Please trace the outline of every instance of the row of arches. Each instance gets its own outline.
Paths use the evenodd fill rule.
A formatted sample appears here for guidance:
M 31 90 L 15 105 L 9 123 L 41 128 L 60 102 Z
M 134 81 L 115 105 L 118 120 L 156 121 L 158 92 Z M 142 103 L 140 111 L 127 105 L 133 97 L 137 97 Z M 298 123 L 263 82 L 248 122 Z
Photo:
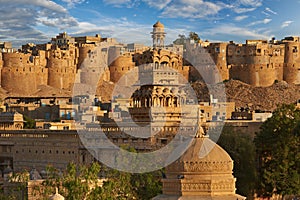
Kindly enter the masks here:
M 156 96 L 140 97 L 134 97 L 133 100 L 133 107 L 139 108 L 140 107 L 179 107 L 185 104 L 186 102 L 186 98 L 181 96 L 170 95 L 164 96 L 166 95 L 154 95 Z

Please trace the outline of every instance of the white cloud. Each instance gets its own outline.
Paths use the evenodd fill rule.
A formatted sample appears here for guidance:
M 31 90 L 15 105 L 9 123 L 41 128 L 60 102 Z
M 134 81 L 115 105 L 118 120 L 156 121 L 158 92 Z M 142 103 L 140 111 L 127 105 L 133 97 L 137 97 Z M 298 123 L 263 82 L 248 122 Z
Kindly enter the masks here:
M 131 7 L 135 4 L 134 3 L 132 0 L 103 0 L 104 3 L 108 5 L 112 5 L 116 7 L 123 7 L 121 6 Z
M 266 33 L 261 33 L 252 29 L 251 30 L 247 28 L 239 27 L 236 26 L 232 24 L 224 24 L 219 26 L 208 30 L 205 34 L 208 35 L 226 35 L 228 38 L 228 36 L 232 38 L 238 37 L 250 39 L 268 39 L 269 37 L 270 36 Z
M 242 5 L 246 6 L 259 7 L 262 5 L 262 0 L 238 0 L 238 4 L 239 3 Z
M 265 11 L 260 12 L 268 17 L 272 16 L 270 14 L 265 12 Z
M 150 7 L 159 8 L 157 9 L 162 9 L 166 7 L 172 0 L 142 0 L 149 5 Z
M 4 7 L 6 5 L 14 5 L 17 7 L 21 5 L 31 5 L 40 7 L 51 10 L 62 13 L 66 13 L 67 11 L 65 8 L 60 5 L 55 3 L 55 2 L 48 0 L 1 0 L 1 2 L 0 7 Z
M 286 21 L 282 23 L 281 28 L 283 28 L 287 27 L 292 23 L 294 22 L 292 21 Z
M 267 24 L 271 22 L 273 20 L 271 19 L 268 18 L 258 21 L 253 22 L 248 25 L 249 26 L 254 26 L 260 24 Z
M 226 7 L 226 5 L 222 3 L 214 3 L 206 1 L 198 0 L 177 0 L 179 1 L 174 1 L 168 4 L 168 6 L 163 10 L 162 15 L 163 17 L 178 18 L 176 17 L 191 18 L 202 18 L 206 17 L 210 15 L 216 15 L 218 12 Z
M 251 12 L 255 10 L 259 7 L 262 6 L 262 0 L 236 0 L 232 5 L 232 7 L 233 5 L 232 10 L 235 12 L 239 14 L 242 13 Z
M 69 7 L 73 7 L 77 4 L 80 4 L 85 2 L 85 0 L 62 0 L 62 1 L 67 3 Z
M 21 38 L 25 41 L 33 40 L 38 41 L 45 41 L 49 39 L 48 32 L 51 32 L 50 28 L 60 29 L 63 28 L 77 25 L 77 20 L 69 15 L 66 9 L 52 1 L 46 0 L 1 0 L 0 9 L 1 16 L 0 21 L 0 34 L 3 40 L 8 40 L 13 41 L 17 40 Z M 48 27 L 46 31 L 43 32 L 36 28 L 39 27 L 44 27 L 42 28 Z
M 239 14 L 249 12 L 251 12 L 257 9 L 255 8 L 246 8 L 236 7 L 232 10 L 235 10 L 233 11 Z
M 272 10 L 268 7 L 264 9 L 266 10 L 266 11 L 272 14 L 277 15 L 278 13 Z
M 67 17 L 62 17 L 50 18 L 46 16 L 42 16 L 44 17 L 38 17 L 37 19 L 38 23 L 39 23 L 45 26 L 55 27 L 61 29 L 61 30 L 64 29 L 74 26 L 78 25 L 78 23 L 76 19 L 70 16 L 66 18 Z
M 235 17 L 235 21 L 241 21 L 249 17 L 250 16 L 244 15 L 240 15 L 242 16 L 237 16 Z

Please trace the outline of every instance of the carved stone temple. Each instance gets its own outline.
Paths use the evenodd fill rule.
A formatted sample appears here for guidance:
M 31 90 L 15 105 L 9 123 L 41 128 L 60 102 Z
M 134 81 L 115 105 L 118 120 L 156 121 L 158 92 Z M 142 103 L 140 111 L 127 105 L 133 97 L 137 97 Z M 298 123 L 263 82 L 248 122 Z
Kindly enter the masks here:
M 187 150 L 177 161 L 166 167 L 166 178 L 162 179 L 163 185 L 163 194 L 154 197 L 153 200 L 228 200 L 243 200 L 247 198 L 235 193 L 236 190 L 235 185 L 236 179 L 233 175 L 233 161 L 225 150 L 211 140 L 204 134 L 203 129 L 199 126 L 197 134 Z

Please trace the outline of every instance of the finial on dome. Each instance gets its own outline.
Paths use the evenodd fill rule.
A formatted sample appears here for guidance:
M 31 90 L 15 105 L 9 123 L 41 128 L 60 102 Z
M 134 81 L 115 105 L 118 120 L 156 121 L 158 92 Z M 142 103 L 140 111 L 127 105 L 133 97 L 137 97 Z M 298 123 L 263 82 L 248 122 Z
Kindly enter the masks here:
M 164 25 L 159 21 L 157 21 L 153 26 L 153 27 L 157 27 L 164 28 Z
M 207 135 L 206 135 L 204 130 L 201 124 L 201 119 L 200 121 L 201 117 L 201 111 L 199 107 L 198 110 L 197 124 L 198 126 L 197 131 L 195 137 L 196 138 L 200 138 L 207 137 Z

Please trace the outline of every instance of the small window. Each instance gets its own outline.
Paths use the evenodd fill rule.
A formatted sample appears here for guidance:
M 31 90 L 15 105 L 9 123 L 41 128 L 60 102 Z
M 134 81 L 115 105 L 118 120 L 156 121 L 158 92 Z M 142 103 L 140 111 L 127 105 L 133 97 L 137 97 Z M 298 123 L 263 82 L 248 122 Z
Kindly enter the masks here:
M 295 45 L 293 48 L 293 53 L 297 53 L 298 51 L 297 47 Z
M 167 144 L 167 139 L 161 139 L 161 144 Z

